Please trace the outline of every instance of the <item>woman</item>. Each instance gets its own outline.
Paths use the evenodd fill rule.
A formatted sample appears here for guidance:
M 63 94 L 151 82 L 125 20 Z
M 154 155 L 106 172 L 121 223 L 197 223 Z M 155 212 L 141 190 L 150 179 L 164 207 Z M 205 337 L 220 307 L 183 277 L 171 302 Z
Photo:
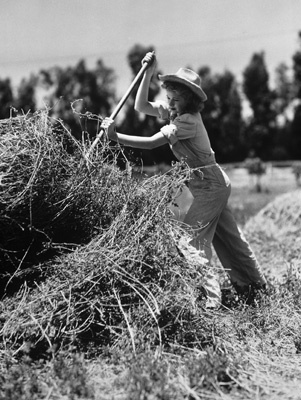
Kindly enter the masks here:
M 158 76 L 166 93 L 166 101 L 148 101 L 149 85 L 156 66 L 156 61 L 154 53 L 147 53 L 141 63 L 147 62 L 151 64 L 145 72 L 137 93 L 135 104 L 135 109 L 140 112 L 169 121 L 161 130 L 150 137 L 131 136 L 116 132 L 116 127 L 113 120 L 105 118 L 102 124 L 102 128 L 106 129 L 109 138 L 124 145 L 144 149 L 152 149 L 168 143 L 178 160 L 184 160 L 193 171 L 188 186 L 193 196 L 193 201 L 183 221 L 194 229 L 194 236 L 191 243 L 196 249 L 204 251 L 209 261 L 212 257 L 212 243 L 224 268 L 229 275 L 231 282 L 239 293 L 248 292 L 251 287 L 262 288 L 267 284 L 254 253 L 237 225 L 231 211 L 227 205 L 231 190 L 230 179 L 216 162 L 214 152 L 211 147 L 210 141 L 200 113 L 207 98 L 201 86 L 201 79 L 194 71 L 181 67 L 176 73 Z M 214 276 L 208 276 L 207 281 L 204 286 L 207 293 L 207 306 L 216 306 L 220 301 L 220 288 Z

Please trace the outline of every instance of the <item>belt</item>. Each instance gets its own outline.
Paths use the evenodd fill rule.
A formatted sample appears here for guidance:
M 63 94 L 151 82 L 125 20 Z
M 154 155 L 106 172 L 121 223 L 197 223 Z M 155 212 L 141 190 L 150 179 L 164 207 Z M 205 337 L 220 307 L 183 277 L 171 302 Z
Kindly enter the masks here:
M 215 166 L 219 166 L 218 165 L 217 163 L 212 163 L 214 164 L 211 164 L 203 166 L 192 168 L 193 169 L 197 169 L 210 168 Z
M 204 179 L 204 174 L 202 170 L 203 169 L 208 169 L 219 165 L 216 163 L 212 163 L 214 164 L 211 164 L 203 166 L 192 168 L 191 168 L 196 175 L 202 180 Z

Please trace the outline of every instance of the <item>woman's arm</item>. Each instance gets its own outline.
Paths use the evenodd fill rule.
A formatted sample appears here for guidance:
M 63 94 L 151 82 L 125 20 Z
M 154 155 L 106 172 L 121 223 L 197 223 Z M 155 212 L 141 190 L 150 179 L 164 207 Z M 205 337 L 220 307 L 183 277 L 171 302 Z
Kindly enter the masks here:
M 135 105 L 134 107 L 136 111 L 141 112 L 145 114 L 158 117 L 159 115 L 158 108 L 153 106 L 153 103 L 148 100 L 149 92 L 149 88 L 152 76 L 156 68 L 157 63 L 156 58 L 154 53 L 150 52 L 142 59 L 142 64 L 148 61 L 149 65 L 144 74 L 141 82 L 138 89 L 135 101 Z
M 157 133 L 150 137 L 144 137 L 127 135 L 120 133 L 116 132 L 117 138 L 116 142 L 117 141 L 122 144 L 126 146 L 142 149 L 153 149 L 161 146 L 167 143 L 169 143 L 168 142 L 164 135 L 160 132 Z
M 101 128 L 106 130 L 108 137 L 112 140 L 120 143 L 126 146 L 143 149 L 153 149 L 168 143 L 168 141 L 161 131 L 157 133 L 150 137 L 146 137 L 134 136 L 124 134 L 116 132 L 116 126 L 114 120 L 109 118 L 105 118 L 102 123 Z

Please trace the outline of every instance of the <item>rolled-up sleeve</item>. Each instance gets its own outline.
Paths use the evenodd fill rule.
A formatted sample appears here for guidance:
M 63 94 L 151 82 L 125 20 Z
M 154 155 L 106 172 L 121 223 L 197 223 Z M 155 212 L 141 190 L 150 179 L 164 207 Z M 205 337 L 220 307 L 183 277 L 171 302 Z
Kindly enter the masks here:
M 197 124 L 195 120 L 192 116 L 188 114 L 184 114 L 180 116 L 175 118 L 173 122 L 169 125 L 164 126 L 161 130 L 162 133 L 167 139 L 171 145 L 175 144 L 178 140 L 182 140 L 195 137 L 197 133 Z
M 171 145 L 175 144 L 178 140 L 177 133 L 177 129 L 176 125 L 172 124 L 170 124 L 161 128 L 161 132 L 166 138 Z

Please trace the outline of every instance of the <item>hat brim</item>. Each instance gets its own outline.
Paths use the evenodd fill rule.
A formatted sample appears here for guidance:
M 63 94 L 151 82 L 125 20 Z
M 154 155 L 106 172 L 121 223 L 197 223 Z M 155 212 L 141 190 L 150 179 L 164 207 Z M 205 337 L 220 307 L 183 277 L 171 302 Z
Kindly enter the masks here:
M 180 77 L 174 74 L 164 75 L 160 75 L 159 73 L 158 77 L 160 81 L 164 82 L 166 81 L 180 83 L 186 86 L 194 92 L 202 101 L 206 101 L 207 100 L 207 96 L 200 86 L 197 85 L 182 77 Z

